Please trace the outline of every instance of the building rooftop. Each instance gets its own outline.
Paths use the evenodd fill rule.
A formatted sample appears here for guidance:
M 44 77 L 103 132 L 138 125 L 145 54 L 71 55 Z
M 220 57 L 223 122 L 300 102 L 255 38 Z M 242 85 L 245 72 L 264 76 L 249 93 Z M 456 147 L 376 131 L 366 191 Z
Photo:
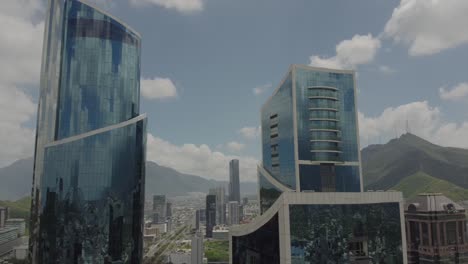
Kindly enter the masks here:
M 422 193 L 417 196 L 413 198 L 406 201 L 405 211 L 412 212 L 410 211 L 427 212 L 447 212 L 464 211 L 465 209 L 460 205 L 456 203 L 440 193 Z

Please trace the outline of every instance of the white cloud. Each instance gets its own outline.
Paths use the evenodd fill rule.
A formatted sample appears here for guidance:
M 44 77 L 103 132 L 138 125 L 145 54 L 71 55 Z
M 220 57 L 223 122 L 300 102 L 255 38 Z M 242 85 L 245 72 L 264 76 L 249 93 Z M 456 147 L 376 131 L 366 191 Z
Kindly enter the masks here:
M 384 35 L 393 39 L 397 42 L 401 42 L 409 45 L 409 54 L 414 56 L 435 54 L 443 50 L 451 48 L 468 43 L 468 32 L 466 28 L 468 24 L 468 1 L 464 0 L 401 0 L 399 6 L 395 8 L 391 17 L 385 26 Z
M 221 180 L 228 180 L 229 170 L 229 161 L 232 159 L 239 159 L 240 163 L 240 175 L 241 181 L 256 181 L 256 167 L 258 160 L 252 157 L 229 155 L 224 154 L 218 151 L 214 151 L 208 146 L 204 144 L 200 145 L 189 144 L 185 144 L 178 146 L 150 134 L 148 134 L 147 141 L 147 159 L 155 162 L 161 165 L 173 168 L 183 173 L 193 174 L 212 179 Z
M 385 65 L 382 65 L 378 67 L 379 71 L 387 75 L 389 75 L 395 73 L 395 70 L 391 68 L 390 67 Z
M 175 97 L 177 96 L 177 91 L 176 87 L 172 81 L 168 78 L 162 78 L 156 77 L 152 79 L 142 79 L 140 85 L 141 83 L 141 92 L 143 96 L 148 99 L 161 99 Z
M 255 139 L 260 136 L 261 131 L 261 127 L 259 126 L 257 127 L 244 127 L 239 130 L 238 133 L 242 135 L 244 138 L 249 139 Z
M 456 101 L 466 98 L 468 95 L 468 82 L 464 82 L 466 83 L 461 83 L 457 85 L 451 89 L 447 89 L 446 87 L 441 87 L 439 90 L 439 94 L 441 99 L 447 100 Z
M 372 62 L 378 50 L 381 46 L 380 40 L 378 38 L 374 38 L 370 33 L 366 35 L 356 35 L 351 39 L 340 42 L 336 47 L 336 55 L 328 58 L 323 58 L 319 56 L 310 56 L 310 66 L 341 69 L 353 69 L 362 64 L 366 64 Z
M 226 148 L 231 152 L 239 152 L 243 149 L 244 149 L 245 146 L 246 145 L 235 141 L 231 141 L 226 144 Z
M 174 9 L 180 12 L 185 13 L 189 13 L 203 10 L 204 5 L 203 0 L 130 0 L 131 3 L 136 6 L 142 6 L 154 4 L 155 5 L 161 6 L 168 9 Z
M 34 140 L 34 130 L 26 125 L 35 115 L 37 106 L 24 88 L 28 86 L 38 89 L 40 71 L 44 22 L 36 19 L 41 16 L 43 9 L 42 2 L 37 0 L 7 0 L 2 2 L 2 7 L 0 11 L 0 54 L 0 144 L 0 166 L 4 166 L 20 158 L 33 156 Z
M 255 95 L 259 95 L 263 93 L 267 90 L 272 87 L 272 84 L 266 84 L 264 85 L 258 86 L 254 88 L 253 87 L 253 92 Z
M 426 139 L 436 144 L 447 146 L 468 148 L 468 122 L 455 123 L 453 122 L 447 122 L 443 120 L 443 114 L 439 108 L 430 106 L 427 101 L 420 101 L 385 109 L 379 116 L 373 117 L 366 116 L 362 113 L 359 113 L 359 122 L 361 142 L 361 148 L 369 144 L 384 143 L 389 139 L 397 137 L 406 132 L 406 125 L 408 121 L 409 132 Z

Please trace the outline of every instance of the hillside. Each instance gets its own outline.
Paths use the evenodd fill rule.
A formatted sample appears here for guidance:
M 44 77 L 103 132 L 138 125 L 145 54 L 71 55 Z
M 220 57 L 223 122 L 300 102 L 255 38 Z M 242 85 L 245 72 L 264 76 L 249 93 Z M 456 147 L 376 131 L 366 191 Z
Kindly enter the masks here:
M 190 192 L 202 192 L 207 193 L 209 189 L 219 186 L 226 186 L 227 192 L 227 181 L 221 181 L 209 180 L 199 176 L 184 174 L 177 171 L 171 168 L 161 166 L 149 160 L 146 164 L 146 196 L 148 197 L 154 194 L 165 194 L 169 196 L 184 195 Z M 32 178 L 33 158 L 19 160 L 8 166 L 0 169 L 0 200 L 16 200 L 30 195 Z M 256 182 L 241 182 L 241 191 L 243 195 L 256 194 Z
M 404 190 L 406 195 L 411 196 L 417 194 L 427 182 L 428 178 L 423 176 L 429 176 L 431 179 L 431 186 L 427 189 L 439 192 L 445 192 L 449 190 L 460 189 L 465 191 L 468 187 L 468 150 L 458 148 L 442 147 L 429 142 L 412 134 L 406 134 L 397 139 L 394 139 L 383 145 L 372 145 L 365 148 L 362 151 L 363 176 L 365 189 L 374 190 L 384 190 L 393 189 Z M 468 197 L 461 192 L 459 198 L 468 199 Z M 454 186 L 448 186 L 449 183 Z
M 405 178 L 391 189 L 402 191 L 405 198 L 412 198 L 419 193 L 425 193 L 438 192 L 442 193 L 451 199 L 455 201 L 468 200 L 468 189 L 462 188 L 444 180 L 438 179 L 431 176 L 423 172 L 419 172 Z

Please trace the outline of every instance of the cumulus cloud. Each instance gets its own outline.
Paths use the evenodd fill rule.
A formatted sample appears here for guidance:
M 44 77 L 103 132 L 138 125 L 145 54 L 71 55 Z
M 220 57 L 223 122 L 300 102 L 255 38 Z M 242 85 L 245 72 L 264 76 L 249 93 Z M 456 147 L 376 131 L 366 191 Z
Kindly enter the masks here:
M 464 82 L 457 85 L 450 89 L 446 87 L 441 87 L 439 90 L 439 94 L 441 99 L 445 100 L 458 101 L 463 99 L 467 97 L 468 95 L 468 82 Z
M 259 126 L 257 127 L 244 127 L 239 130 L 238 133 L 242 135 L 244 138 L 249 139 L 255 139 L 260 136 L 261 131 L 261 127 Z
M 310 57 L 310 65 L 318 67 L 341 69 L 353 69 L 362 64 L 366 64 L 372 62 L 378 50 L 381 46 L 381 42 L 378 38 L 374 38 L 370 33 L 366 35 L 356 35 L 351 39 L 340 42 L 336 47 L 336 56 L 325 58 L 315 55 Z
M 256 181 L 256 165 L 259 161 L 252 157 L 239 156 L 233 155 L 227 155 L 218 151 L 214 151 L 208 146 L 204 144 L 200 145 L 189 144 L 175 145 L 158 137 L 148 134 L 147 141 L 147 159 L 155 162 L 161 165 L 173 168 L 183 173 L 193 174 L 201 176 L 206 178 L 220 180 L 227 180 L 229 176 L 229 161 L 232 159 L 239 159 L 240 163 L 240 175 L 241 181 Z
M 168 78 L 164 78 L 156 77 L 152 79 L 142 79 L 140 84 L 141 88 L 141 92 L 143 96 L 148 99 L 161 99 L 175 97 L 177 96 L 177 90 L 175 84 Z
M 235 141 L 231 141 L 226 144 L 226 148 L 231 152 L 239 152 L 243 149 L 244 149 L 245 146 L 246 145 Z
M 431 106 L 427 101 L 419 101 L 385 109 L 380 115 L 373 117 L 366 116 L 362 113 L 358 113 L 359 119 L 360 134 L 362 147 L 367 145 L 382 142 L 383 144 L 386 140 L 397 137 L 406 132 L 406 126 L 408 123 L 409 132 L 426 139 L 436 144 L 444 146 L 459 147 L 468 148 L 468 122 L 455 123 L 453 122 L 447 122 L 443 120 L 443 114 L 439 108 Z
M 268 89 L 272 87 L 272 84 L 264 84 L 266 85 L 261 85 L 254 88 L 253 87 L 253 92 L 255 95 L 259 95 L 263 93 L 268 90 Z
M 40 0 L 7 0 L 2 2 L 2 7 L 0 11 L 0 54 L 0 143 L 0 166 L 4 166 L 20 158 L 33 156 L 34 138 L 34 130 L 26 125 L 36 114 L 36 105 L 25 86 L 38 89 L 40 71 L 44 22 L 37 19 L 44 11 Z
M 468 43 L 468 31 L 465 29 L 468 24 L 468 1 L 464 0 L 401 0 L 399 6 L 395 8 L 391 17 L 386 24 L 384 31 L 384 36 L 390 37 L 398 43 L 404 43 L 409 45 L 409 54 L 415 56 L 435 54 L 444 50 Z
M 135 6 L 139 6 L 156 5 L 161 6 L 167 9 L 173 9 L 183 13 L 189 13 L 203 10 L 204 5 L 203 0 L 130 0 L 131 4 Z

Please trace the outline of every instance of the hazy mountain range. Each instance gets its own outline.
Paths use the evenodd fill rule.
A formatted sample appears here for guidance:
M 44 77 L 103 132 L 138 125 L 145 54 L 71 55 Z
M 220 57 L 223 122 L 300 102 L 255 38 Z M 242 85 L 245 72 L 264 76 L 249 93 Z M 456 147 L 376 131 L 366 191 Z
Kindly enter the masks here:
M 362 150 L 363 175 L 365 188 L 369 190 L 384 190 L 393 189 L 402 191 L 407 198 L 422 192 L 442 192 L 454 200 L 468 200 L 468 150 L 464 149 L 444 147 L 438 146 L 411 134 L 406 134 L 383 145 L 370 145 Z M 189 192 L 207 192 L 211 188 L 222 185 L 227 186 L 227 181 L 209 180 L 199 176 L 184 174 L 171 168 L 165 167 L 149 161 L 147 162 L 146 191 L 147 196 L 158 193 L 163 193 L 170 196 L 183 195 Z M 33 162 L 30 158 L 17 161 L 9 166 L 0 169 L 0 200 L 15 200 L 30 194 Z M 245 195 L 256 193 L 257 187 L 255 182 L 241 183 L 241 192 Z
M 171 168 L 161 166 L 149 160 L 146 164 L 146 193 L 147 197 L 153 194 L 165 194 L 169 196 L 184 195 L 190 192 L 202 192 L 207 193 L 209 189 L 219 186 L 225 186 L 227 194 L 227 181 L 223 181 L 209 180 L 199 176 L 184 174 L 177 171 Z M 30 195 L 31 190 L 32 178 L 33 158 L 19 160 L 8 166 L 0 169 L 0 200 L 15 200 Z M 251 195 L 257 192 L 256 182 L 241 182 L 241 191 L 242 195 Z

